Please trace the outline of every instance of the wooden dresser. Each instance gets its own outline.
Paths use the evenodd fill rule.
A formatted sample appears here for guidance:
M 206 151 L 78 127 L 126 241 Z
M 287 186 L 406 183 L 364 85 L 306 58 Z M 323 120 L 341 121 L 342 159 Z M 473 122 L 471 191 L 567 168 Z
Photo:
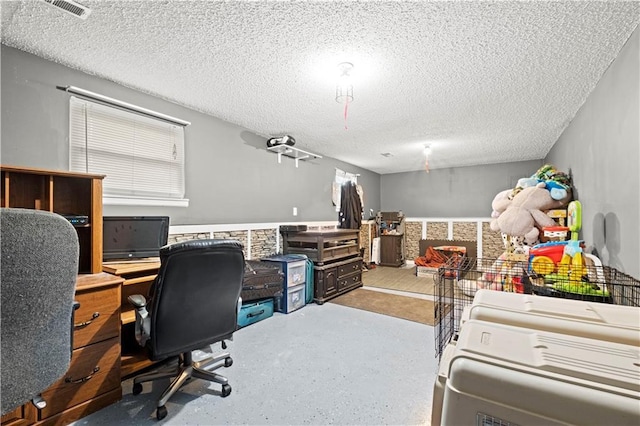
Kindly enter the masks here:
M 338 229 L 329 231 L 296 231 L 280 230 L 283 237 L 283 254 L 304 254 L 314 262 L 314 302 L 321 304 L 330 299 L 362 286 L 362 259 L 359 255 L 360 251 L 360 231 L 356 229 Z
M 362 280 L 362 257 L 356 257 L 320 266 L 314 266 L 314 302 L 321 304 L 330 299 L 354 289 L 363 285 Z
M 405 262 L 403 253 L 404 241 L 404 235 L 380 235 L 380 260 L 379 265 L 384 266 L 401 267 Z
M 380 240 L 380 244 L 379 248 L 380 252 L 379 265 L 384 266 L 400 267 L 405 264 L 405 243 L 406 239 L 405 230 L 405 215 L 401 212 L 378 212 L 376 216 L 376 235 Z
M 37 209 L 62 214 L 86 215 L 86 223 L 75 225 L 80 245 L 79 270 L 76 285 L 76 299 L 80 304 L 74 319 L 73 348 L 70 368 L 64 376 L 41 394 L 47 406 L 39 410 L 30 402 L 1 417 L 2 425 L 54 425 L 70 423 L 121 399 L 122 392 L 120 378 L 120 307 L 122 278 L 102 271 L 102 175 L 97 175 L 30 168 L 24 168 L 2 165 L 0 169 L 2 194 L 0 198 L 2 207 Z

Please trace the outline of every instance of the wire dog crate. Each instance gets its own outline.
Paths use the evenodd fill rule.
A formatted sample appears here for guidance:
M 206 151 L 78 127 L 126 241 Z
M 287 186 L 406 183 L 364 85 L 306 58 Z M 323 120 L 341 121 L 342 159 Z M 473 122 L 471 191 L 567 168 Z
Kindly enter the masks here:
M 435 275 L 436 304 L 435 309 L 435 343 L 436 355 L 439 359 L 447 344 L 455 339 L 460 330 L 461 320 L 464 308 L 472 303 L 476 290 L 487 289 L 498 291 L 505 291 L 543 296 L 640 307 L 640 281 L 613 268 L 607 266 L 585 265 L 578 272 L 569 270 L 547 271 L 537 269 L 527 260 L 507 260 L 483 258 L 462 258 L 453 258 L 446 264 L 440 267 Z

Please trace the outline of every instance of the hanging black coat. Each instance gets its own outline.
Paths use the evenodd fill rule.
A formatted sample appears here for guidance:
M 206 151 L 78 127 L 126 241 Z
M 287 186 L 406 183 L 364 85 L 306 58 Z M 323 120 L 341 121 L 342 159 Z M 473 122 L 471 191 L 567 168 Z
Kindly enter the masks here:
M 362 206 L 360 197 L 356 189 L 356 185 L 352 182 L 343 183 L 341 190 L 341 204 L 338 219 L 339 223 L 338 227 L 345 229 L 360 229 L 362 218 Z

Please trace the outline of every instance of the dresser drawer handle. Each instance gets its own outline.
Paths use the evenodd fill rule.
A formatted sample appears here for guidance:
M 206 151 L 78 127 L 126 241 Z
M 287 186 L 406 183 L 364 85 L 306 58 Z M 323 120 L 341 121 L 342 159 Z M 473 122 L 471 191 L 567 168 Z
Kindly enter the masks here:
M 100 368 L 101 367 L 97 366 L 93 369 L 92 373 L 85 377 L 78 379 L 74 380 L 70 377 L 66 377 L 65 380 L 66 383 L 73 383 L 75 384 L 87 382 L 89 380 L 94 376 L 94 374 L 100 371 Z
M 89 325 L 96 319 L 100 316 L 100 313 L 98 312 L 94 312 L 92 316 L 92 319 L 81 323 L 75 324 L 74 323 L 74 328 L 80 328 L 85 327 Z

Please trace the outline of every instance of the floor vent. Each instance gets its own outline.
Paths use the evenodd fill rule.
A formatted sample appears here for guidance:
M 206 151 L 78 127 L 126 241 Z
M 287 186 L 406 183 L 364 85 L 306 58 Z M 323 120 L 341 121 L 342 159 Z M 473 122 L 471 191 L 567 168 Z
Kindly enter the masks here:
M 43 0 L 47 3 L 66 12 L 75 16 L 81 19 L 86 19 L 91 12 L 90 9 L 72 0 Z

